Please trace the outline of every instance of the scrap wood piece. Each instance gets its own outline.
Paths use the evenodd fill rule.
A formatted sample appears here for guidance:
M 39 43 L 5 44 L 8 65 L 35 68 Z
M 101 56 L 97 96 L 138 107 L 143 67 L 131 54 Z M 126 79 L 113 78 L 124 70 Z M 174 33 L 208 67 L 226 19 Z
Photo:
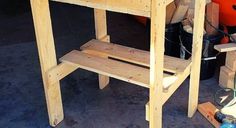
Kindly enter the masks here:
M 214 48 L 215 49 L 220 52 L 224 52 L 235 51 L 236 49 L 236 43 L 227 43 L 229 44 L 225 44 L 215 45 Z
M 179 0 L 177 5 L 181 4 L 182 5 L 189 5 L 191 2 L 191 0 Z
M 212 103 L 208 102 L 201 104 L 198 105 L 198 110 L 211 124 L 216 128 L 220 128 L 220 124 L 214 117 L 215 114 L 218 110 Z
M 219 83 L 222 87 L 227 88 L 235 89 L 234 88 L 234 82 L 235 72 L 228 68 L 229 67 L 224 66 L 223 65 L 220 69 Z
M 191 23 L 193 27 L 194 14 L 194 9 L 189 8 L 187 12 L 185 18 L 186 16 L 186 20 L 187 18 Z
M 216 29 L 214 29 L 219 27 L 219 4 L 212 2 L 208 4 L 207 3 L 206 10 L 206 19 L 207 17 L 205 24 L 205 28 L 208 35 L 216 35 L 218 33 Z M 211 27 L 213 26 L 216 28 Z
M 234 72 L 236 72 L 236 51 L 229 51 L 231 52 L 227 52 L 225 65 Z
M 181 22 L 184 18 L 186 13 L 187 13 L 189 7 L 190 6 L 186 5 L 179 4 L 173 17 L 171 22 L 172 24 L 175 23 Z
M 166 8 L 166 24 L 169 24 L 170 23 L 175 12 L 176 8 L 175 2 L 173 2 L 169 4 Z
M 194 9 L 195 7 L 195 0 L 191 0 L 190 4 L 189 2 L 189 7 L 190 9 Z
M 180 2 L 180 0 L 174 0 L 174 1 L 177 6 Z

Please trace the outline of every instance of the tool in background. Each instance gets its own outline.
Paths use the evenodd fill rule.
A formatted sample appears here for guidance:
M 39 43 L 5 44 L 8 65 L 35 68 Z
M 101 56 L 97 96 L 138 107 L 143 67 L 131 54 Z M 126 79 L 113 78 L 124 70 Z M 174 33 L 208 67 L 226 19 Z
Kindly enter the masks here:
M 232 117 L 234 116 L 226 115 L 224 114 L 219 111 L 217 112 L 216 112 L 214 116 L 217 121 L 221 123 L 222 123 L 220 127 L 221 128 L 236 128 L 236 118 Z

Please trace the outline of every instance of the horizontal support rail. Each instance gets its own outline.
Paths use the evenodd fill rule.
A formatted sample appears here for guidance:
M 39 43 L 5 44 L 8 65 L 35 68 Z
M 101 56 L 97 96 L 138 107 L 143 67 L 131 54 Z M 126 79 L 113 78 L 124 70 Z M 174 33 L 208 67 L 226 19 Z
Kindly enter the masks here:
M 174 93 L 181 85 L 188 76 L 189 76 L 190 73 L 191 63 L 185 70 L 184 72 L 177 75 L 177 79 L 178 78 L 168 89 L 164 90 L 164 91 L 161 95 L 160 93 L 160 97 L 162 97 L 162 101 L 160 103 L 164 105 L 166 102 Z M 146 115 L 146 120 L 149 121 L 149 115 L 150 117 L 149 111 L 150 113 L 149 108 L 149 102 L 145 105 Z
M 150 17 L 150 10 L 151 0 L 51 0 L 54 1 L 59 2 L 72 4 L 89 7 L 92 8 L 100 9 L 105 10 L 117 12 L 131 14 L 133 15 L 137 15 L 141 16 Z M 171 0 L 167 0 L 169 1 Z
M 46 73 L 47 78 L 47 82 L 49 85 L 53 85 L 55 83 L 59 81 L 74 71 L 80 67 L 72 65 L 66 63 L 62 63 L 54 67 L 48 71 Z

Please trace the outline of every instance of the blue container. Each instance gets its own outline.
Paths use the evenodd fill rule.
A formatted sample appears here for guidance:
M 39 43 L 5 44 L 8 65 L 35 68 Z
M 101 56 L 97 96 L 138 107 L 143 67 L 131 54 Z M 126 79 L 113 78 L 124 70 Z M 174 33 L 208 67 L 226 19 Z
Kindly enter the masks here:
M 222 128 L 236 128 L 236 124 L 224 123 L 219 127 Z

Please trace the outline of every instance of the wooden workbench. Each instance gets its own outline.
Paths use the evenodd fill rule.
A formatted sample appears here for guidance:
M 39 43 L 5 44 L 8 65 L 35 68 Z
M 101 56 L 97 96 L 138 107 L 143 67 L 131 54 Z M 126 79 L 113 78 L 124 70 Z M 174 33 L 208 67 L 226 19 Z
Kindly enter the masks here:
M 111 77 L 139 85 L 149 89 L 150 97 L 150 101 L 146 105 L 146 118 L 149 122 L 151 128 L 162 128 L 162 108 L 164 104 L 178 88 L 186 78 L 190 75 L 189 104 L 188 116 L 191 118 L 197 109 L 198 100 L 199 80 L 202 45 L 202 44 L 205 8 L 205 0 L 195 0 L 195 7 L 194 31 L 192 57 L 191 60 L 184 60 L 167 56 L 164 56 L 165 26 L 166 6 L 174 0 L 54 0 L 54 1 L 84 6 L 94 8 L 96 39 L 93 39 L 82 46 L 80 51 L 74 50 L 60 58 L 60 64 L 57 64 L 49 7 L 49 0 L 31 0 L 31 4 L 32 10 L 38 49 L 40 60 L 48 111 L 50 125 L 55 126 L 64 119 L 60 87 L 59 81 L 74 71 L 79 68 L 85 69 L 99 74 L 99 86 L 101 90 L 109 84 L 109 77 Z M 151 34 L 150 51 L 144 51 L 110 43 L 110 39 L 107 33 L 106 11 L 111 11 L 149 17 L 151 20 Z

